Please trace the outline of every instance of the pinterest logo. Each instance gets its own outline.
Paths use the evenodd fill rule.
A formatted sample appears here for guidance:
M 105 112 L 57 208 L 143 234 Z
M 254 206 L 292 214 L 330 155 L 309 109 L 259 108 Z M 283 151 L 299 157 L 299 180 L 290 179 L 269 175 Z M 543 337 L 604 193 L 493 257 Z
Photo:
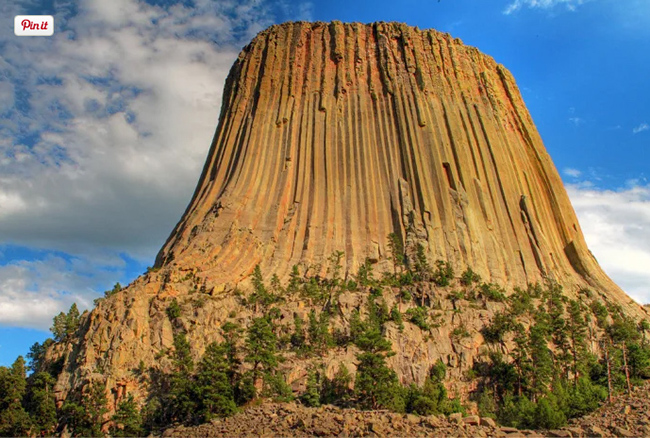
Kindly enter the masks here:
M 53 35 L 54 29 L 54 20 L 52 15 L 16 15 L 14 21 L 14 32 L 16 36 L 49 36 Z

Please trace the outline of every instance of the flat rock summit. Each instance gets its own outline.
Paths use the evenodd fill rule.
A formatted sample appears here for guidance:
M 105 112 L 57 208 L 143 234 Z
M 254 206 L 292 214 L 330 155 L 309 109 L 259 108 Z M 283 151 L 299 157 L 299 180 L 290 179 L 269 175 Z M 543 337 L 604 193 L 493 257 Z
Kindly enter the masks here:
M 417 250 L 432 264 L 444 260 L 457 274 L 450 287 L 458 283 L 458 274 L 470 268 L 484 280 L 507 290 L 553 279 L 569 297 L 574 297 L 587 288 L 600 300 L 618 304 L 632 318 L 647 317 L 647 311 L 633 301 L 604 273 L 588 249 L 567 193 L 509 71 L 490 57 L 444 33 L 393 23 L 360 24 L 292 22 L 267 28 L 242 50 L 227 78 L 217 129 L 195 192 L 183 216 L 159 252 L 153 269 L 82 316 L 80 328 L 73 337 L 50 348 L 48 358 L 63 363 L 56 387 L 58 400 L 98 376 L 105 380 L 112 407 L 127 394 L 144 395 L 147 388 L 137 369 L 168 366 L 175 331 L 184 331 L 197 359 L 211 342 L 223 340 L 220 328 L 228 320 L 246 326 L 258 310 L 241 304 L 251 289 L 251 275 L 258 264 L 265 280 L 288 281 L 295 270 L 320 279 L 332 274 L 328 261 L 340 250 L 340 277 L 350 279 L 367 260 L 376 273 L 394 270 L 390 234 L 403 244 L 409 262 Z M 473 388 L 464 377 L 485 343 L 480 331 L 500 307 L 490 302 L 459 311 L 442 293 L 433 289 L 418 292 L 440 313 L 440 324 L 425 331 L 409 323 L 402 331 L 388 324 L 385 335 L 396 354 L 387 360 L 403 384 L 423 382 L 431 365 L 440 359 L 448 366 L 449 388 L 461 397 Z M 338 298 L 330 329 L 347 330 L 353 309 L 363 309 L 364 299 L 359 292 L 342 292 Z M 291 329 L 295 314 L 303 317 L 322 304 L 295 295 L 279 305 L 280 323 Z M 343 364 L 355 373 L 354 347 L 336 347 L 318 357 L 329 377 Z M 282 366 L 293 389 L 305 387 L 307 361 L 289 354 Z M 388 294 L 387 305 L 405 311 L 414 306 Z M 172 319 L 168 310 L 171 302 L 178 302 L 179 312 Z

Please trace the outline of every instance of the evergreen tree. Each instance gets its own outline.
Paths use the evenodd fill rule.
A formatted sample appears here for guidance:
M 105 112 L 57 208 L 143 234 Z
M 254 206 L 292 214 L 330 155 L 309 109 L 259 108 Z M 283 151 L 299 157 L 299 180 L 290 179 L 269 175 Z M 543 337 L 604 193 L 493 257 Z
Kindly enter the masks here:
M 28 369 L 33 372 L 41 370 L 45 358 L 45 354 L 47 350 L 54 342 L 50 337 L 41 344 L 37 342 L 32 345 L 29 352 L 26 356 L 28 360 Z
M 172 322 L 181 316 L 181 308 L 176 298 L 174 298 L 169 305 L 166 310 L 166 312 L 169 318 Z
M 517 375 L 517 389 L 516 396 L 522 396 L 524 391 L 528 384 L 527 377 L 530 375 L 531 363 L 530 355 L 528 349 L 529 346 L 528 341 L 528 337 L 523 325 L 518 324 L 518 328 L 515 331 L 515 338 L 514 336 L 515 347 L 512 353 L 513 364 L 515 367 Z
M 421 243 L 417 243 L 415 253 L 414 274 L 417 281 L 427 281 L 431 279 L 432 273 L 432 269 L 427 259 L 425 252 L 425 247 Z
M 252 281 L 254 291 L 250 298 L 251 303 L 253 303 L 255 313 L 257 313 L 260 307 L 263 309 L 267 309 L 269 305 L 276 301 L 276 297 L 267 289 L 263 281 L 261 270 L 259 265 L 256 265 L 253 272 Z
M 172 372 L 167 378 L 167 391 L 162 395 L 163 399 L 161 404 L 162 414 L 162 423 L 180 422 L 186 424 L 190 424 L 195 421 L 197 408 L 195 396 L 194 397 L 195 383 L 193 378 L 194 362 L 191 356 L 190 344 L 183 332 L 174 334 L 174 350 L 172 356 Z
M 568 337 L 566 327 L 566 321 L 564 315 L 565 308 L 564 303 L 566 299 L 562 292 L 562 286 L 554 282 L 547 282 L 547 288 L 544 293 L 546 297 L 547 312 L 549 316 L 551 339 L 556 348 L 556 363 L 563 373 L 564 377 L 568 379 L 570 367 L 568 366 L 571 357 Z
M 55 342 L 59 342 L 66 338 L 66 314 L 63 312 L 61 312 L 53 318 L 53 324 L 50 330 L 53 333 Z
M 446 367 L 442 361 L 438 360 L 432 367 L 423 387 L 419 388 L 413 383 L 409 388 L 406 397 L 406 408 L 407 412 L 413 412 L 422 415 L 444 414 L 448 415 L 454 412 L 460 412 L 462 409 L 458 401 L 449 399 L 443 383 L 446 373 Z
M 25 406 L 32 420 L 32 432 L 38 435 L 52 435 L 57 424 L 57 415 L 53 388 L 56 381 L 48 372 L 35 372 L 28 380 L 27 394 L 25 398 Z
M 566 326 L 568 334 L 569 347 L 572 361 L 572 371 L 574 382 L 574 386 L 576 386 L 581 375 L 585 373 L 585 360 L 588 348 L 586 342 L 586 337 L 588 324 L 583 313 L 582 305 L 578 301 L 572 300 L 569 302 L 568 315 Z
M 336 374 L 334 375 L 333 379 L 324 378 L 323 380 L 321 392 L 321 404 L 340 404 L 345 405 L 350 401 L 352 394 L 350 387 L 352 380 L 351 376 L 347 368 L 344 364 L 340 364 Z
M 302 282 L 302 278 L 300 274 L 299 269 L 297 265 L 293 265 L 292 270 L 289 277 L 289 282 L 285 291 L 290 294 L 298 292 L 300 286 Z
M 363 264 L 359 266 L 358 272 L 356 278 L 356 282 L 361 286 L 367 287 L 371 287 L 376 285 L 376 281 L 374 277 L 374 273 L 371 261 L 368 259 L 366 259 Z
M 107 412 L 106 385 L 102 382 L 92 382 L 84 388 L 80 403 L 72 397 L 68 397 L 62 408 L 64 417 L 64 421 L 75 436 L 92 437 L 103 437 L 102 427 L 105 419 L 104 417 Z
M 227 322 L 222 326 L 222 334 L 224 337 L 224 342 L 223 344 L 225 351 L 228 368 L 227 371 L 228 377 L 231 387 L 235 389 L 235 393 L 238 392 L 240 377 L 239 369 L 241 364 L 239 357 L 238 344 L 238 340 L 243 332 L 242 327 L 238 324 Z
M 142 418 L 132 394 L 129 394 L 127 398 L 119 402 L 115 413 L 112 418 L 113 422 L 114 422 L 110 429 L 111 436 L 116 437 L 134 437 L 143 436 L 144 432 L 142 424 Z
M 227 352 L 227 345 L 212 343 L 206 349 L 206 351 L 199 365 L 196 380 L 196 391 L 197 395 L 200 420 L 205 423 L 215 417 L 224 417 L 233 414 L 236 410 L 235 396 L 233 388 L 230 384 L 228 375 L 229 367 Z
M 314 310 L 312 309 L 309 314 L 309 323 L 308 330 L 310 345 L 314 352 L 321 353 L 331 344 L 331 337 L 329 331 L 329 315 L 325 312 L 321 312 L 318 319 Z
M 320 387 L 318 379 L 318 374 L 313 370 L 309 370 L 308 375 L 307 383 L 305 392 L 301 395 L 300 399 L 302 403 L 306 406 L 311 407 L 316 407 L 320 406 Z
M 10 368 L 0 367 L 0 436 L 22 436 L 27 434 L 31 425 L 30 417 L 22 406 L 22 402 L 25 395 L 27 383 L 26 376 L 26 366 L 23 357 L 19 356 Z
M 388 236 L 388 246 L 393 264 L 395 274 L 398 270 L 402 270 L 406 262 L 406 259 L 403 244 L 399 236 L 395 233 L 390 233 Z
M 553 376 L 553 364 L 551 352 L 548 348 L 546 334 L 548 328 L 540 324 L 535 324 L 530 328 L 529 337 L 529 346 L 530 356 L 535 363 L 527 363 L 526 369 L 530 375 L 530 386 L 531 400 L 534 402 L 548 391 L 548 387 Z
M 65 321 L 65 333 L 67 337 L 72 336 L 77 330 L 79 326 L 80 322 L 80 314 L 78 309 L 76 303 L 73 303 L 70 308 L 66 316 Z
M 306 335 L 305 337 L 304 321 L 298 314 L 294 314 L 294 332 L 291 336 L 290 340 L 292 347 L 301 352 L 305 346 Z
M 400 412 L 404 410 L 404 402 L 396 372 L 388 367 L 385 361 L 385 355 L 380 353 L 368 352 L 364 352 L 357 355 L 358 362 L 355 383 L 355 395 L 360 406 L 364 409 L 391 409 Z
M 355 329 L 360 332 L 356 335 L 355 343 L 363 351 L 357 357 L 358 362 L 355 383 L 355 395 L 360 406 L 366 409 L 373 409 L 386 408 L 398 411 L 404 411 L 404 402 L 402 392 L 395 371 L 387 366 L 385 359 L 392 354 L 390 341 L 383 337 L 383 325 L 389 315 L 383 315 L 382 306 L 377 306 L 372 297 L 368 300 L 368 319 L 362 323 L 356 322 L 361 325 Z
M 277 337 L 273 330 L 271 322 L 265 317 L 254 318 L 248 329 L 246 341 L 246 355 L 244 360 L 252 365 L 252 376 L 254 384 L 258 381 L 261 372 L 272 374 L 276 369 L 279 361 L 277 351 Z
M 107 298 L 119 292 L 123 289 L 120 283 L 118 281 L 111 290 L 107 291 L 104 292 L 104 298 Z

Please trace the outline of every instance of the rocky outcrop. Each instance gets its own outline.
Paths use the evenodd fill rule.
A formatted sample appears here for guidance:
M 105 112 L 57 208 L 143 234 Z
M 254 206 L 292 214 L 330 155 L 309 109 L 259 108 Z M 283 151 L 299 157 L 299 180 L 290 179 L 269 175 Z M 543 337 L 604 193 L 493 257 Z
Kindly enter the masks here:
M 221 340 L 219 328 L 226 321 L 236 321 L 245 326 L 253 314 L 241 302 L 235 291 L 247 293 L 246 280 L 258 263 L 265 276 L 286 280 L 294 264 L 326 276 L 326 260 L 334 251 L 344 251 L 343 276 L 352 273 L 368 258 L 380 273 L 390 265 L 388 234 L 395 233 L 409 248 L 421 243 L 429 260 L 447 260 L 458 274 L 469 266 L 486 280 L 509 288 L 551 278 L 563 285 L 567 294 L 575 295 L 580 288 L 590 288 L 600 299 L 618 303 L 635 319 L 647 314 L 606 276 L 588 250 L 566 192 L 509 72 L 489 57 L 445 34 L 394 23 L 358 24 L 297 22 L 274 26 L 259 34 L 240 54 L 227 80 L 218 127 L 196 190 L 187 210 L 159 253 L 153 270 L 99 305 L 84 318 L 75 338 L 48 351 L 50 361 L 62 358 L 63 368 L 57 386 L 59 400 L 97 374 L 105 377 L 114 403 L 126 392 L 137 392 L 143 387 L 137 370 L 166 366 L 175 330 L 185 331 L 198 358 L 208 343 Z M 397 354 L 389 360 L 403 382 L 422 382 L 431 364 L 442 357 L 460 396 L 473 384 L 462 380 L 483 343 L 479 330 L 498 309 L 490 302 L 458 312 L 445 299 L 448 289 L 430 293 L 437 305 L 441 324 L 426 333 L 407 323 L 403 334 L 389 325 L 387 334 Z M 322 360 L 330 378 L 341 362 L 353 369 L 354 349 L 332 349 Z M 364 297 L 353 293 L 340 297 L 341 314 L 331 324 L 344 328 L 352 309 L 362 307 Z M 290 296 L 282 307 L 281 323 L 290 326 L 294 312 L 305 316 L 310 304 Z M 291 384 L 304 383 L 305 365 L 290 358 L 285 366 Z M 174 297 L 181 305 L 181 316 L 172 322 L 165 311 Z M 453 330 L 462 326 L 468 336 L 454 339 Z
M 625 305 L 631 300 L 605 275 L 589 252 L 565 190 L 527 110 L 511 74 L 491 58 L 445 34 L 394 23 L 359 24 L 298 22 L 274 26 L 259 34 L 241 53 L 227 80 L 220 120 L 199 184 L 185 214 L 158 255 L 156 266 L 174 269 L 197 269 L 209 284 L 236 284 L 246 278 L 257 263 L 265 274 L 285 278 L 294 264 L 323 264 L 334 251 L 345 251 L 346 268 L 353 272 L 367 258 L 380 262 L 388 258 L 388 234 L 394 231 L 406 242 L 411 232 L 426 247 L 430 260 L 447 260 L 460 272 L 469 265 L 486 279 L 502 284 L 521 285 L 552 277 L 574 290 L 582 286 L 604 291 Z

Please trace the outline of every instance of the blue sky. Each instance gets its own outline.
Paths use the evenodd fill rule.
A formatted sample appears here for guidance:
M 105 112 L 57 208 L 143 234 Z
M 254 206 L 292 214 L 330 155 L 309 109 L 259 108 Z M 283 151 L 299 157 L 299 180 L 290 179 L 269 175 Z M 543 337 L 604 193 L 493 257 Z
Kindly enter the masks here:
M 82 309 L 91 307 L 93 299 L 118 282 L 126 285 L 147 268 L 189 201 L 216 127 L 224 79 L 239 50 L 258 32 L 271 24 L 289 20 L 400 21 L 419 27 L 446 31 L 495 58 L 513 73 L 548 150 L 562 176 L 591 249 L 608 274 L 639 302 L 650 302 L 650 185 L 647 180 L 650 161 L 650 2 L 644 0 L 460 0 L 345 1 L 187 0 L 178 2 L 163 0 L 68 0 L 28 1 L 4 0 L 0 6 L 0 365 L 8 365 L 34 342 L 46 339 L 52 317 L 76 301 Z M 56 18 L 53 37 L 16 37 L 13 33 L 14 14 L 51 14 Z

